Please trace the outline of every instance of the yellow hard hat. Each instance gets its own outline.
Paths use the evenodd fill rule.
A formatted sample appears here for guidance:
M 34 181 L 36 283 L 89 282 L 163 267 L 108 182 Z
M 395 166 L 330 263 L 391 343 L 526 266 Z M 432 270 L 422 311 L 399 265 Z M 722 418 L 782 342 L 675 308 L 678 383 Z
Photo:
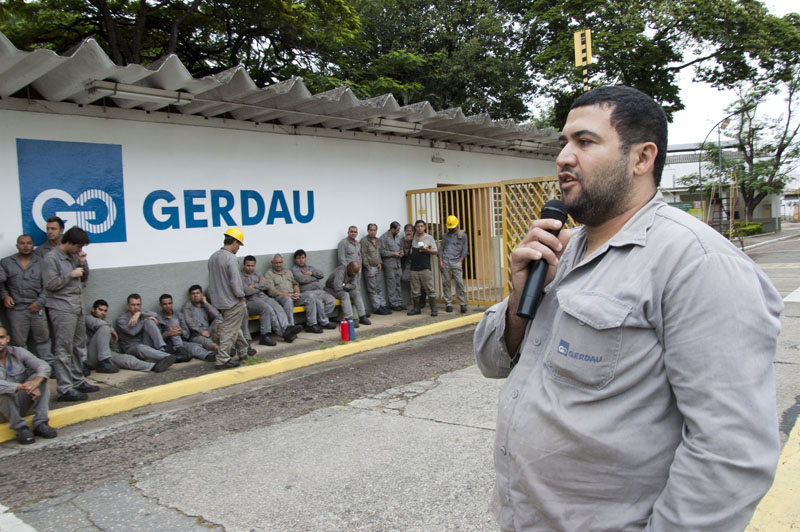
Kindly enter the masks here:
M 446 221 L 446 225 L 447 229 L 452 229 L 458 226 L 459 222 L 458 218 L 453 215 L 451 215 L 447 217 Z
M 229 236 L 235 238 L 242 246 L 243 244 L 243 234 L 241 230 L 237 227 L 233 227 L 228 229 L 225 233 L 226 236 Z

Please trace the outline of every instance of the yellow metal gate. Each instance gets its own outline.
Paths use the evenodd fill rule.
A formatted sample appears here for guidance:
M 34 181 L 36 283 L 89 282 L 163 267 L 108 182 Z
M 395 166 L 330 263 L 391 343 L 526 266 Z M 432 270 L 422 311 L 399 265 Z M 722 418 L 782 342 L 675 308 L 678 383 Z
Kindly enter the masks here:
M 467 232 L 469 244 L 469 254 L 464 263 L 464 274 L 468 304 L 486 306 L 502 300 L 510 290 L 509 270 L 510 255 L 529 229 L 531 222 L 539 217 L 544 203 L 550 199 L 561 197 L 557 178 L 553 176 L 461 186 L 440 186 L 435 188 L 411 190 L 406 193 L 409 221 L 413 223 L 420 218 L 428 223 L 428 231 L 440 246 L 442 236 L 446 230 L 445 219 L 452 214 L 459 218 L 459 228 Z M 437 266 L 433 270 L 437 294 L 441 295 L 441 277 Z

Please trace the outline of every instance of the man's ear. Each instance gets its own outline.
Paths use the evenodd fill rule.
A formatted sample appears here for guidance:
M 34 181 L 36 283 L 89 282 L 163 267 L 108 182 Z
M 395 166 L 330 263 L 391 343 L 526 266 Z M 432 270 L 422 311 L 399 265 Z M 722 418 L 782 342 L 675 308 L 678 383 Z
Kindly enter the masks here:
M 633 171 L 635 175 L 646 175 L 653 172 L 655 159 L 658 152 L 657 146 L 652 142 L 645 142 L 643 143 L 637 143 L 631 146 L 631 161 L 633 165 Z

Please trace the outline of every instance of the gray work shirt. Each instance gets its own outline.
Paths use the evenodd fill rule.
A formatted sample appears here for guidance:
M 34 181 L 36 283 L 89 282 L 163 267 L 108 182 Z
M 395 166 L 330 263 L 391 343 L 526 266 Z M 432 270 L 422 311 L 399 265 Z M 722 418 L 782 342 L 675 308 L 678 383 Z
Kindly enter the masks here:
M 381 243 L 380 239 L 376 238 L 374 244 L 367 235 L 366 237 L 362 238 L 360 242 L 361 248 L 361 259 L 363 268 L 371 267 L 375 267 L 380 264 L 382 264 L 381 255 Z
M 234 253 L 223 247 L 210 256 L 208 263 L 209 280 L 208 289 L 209 300 L 214 307 L 224 310 L 234 307 L 245 295 L 241 278 L 239 265 Z
M 156 313 L 148 311 L 141 311 L 141 314 L 136 324 L 132 326 L 128 324 L 131 316 L 126 312 L 118 317 L 115 322 L 115 328 L 119 338 L 118 343 L 121 349 L 127 352 L 127 350 L 142 343 L 143 339 L 144 325 L 146 318 L 156 318 Z
M 402 257 L 396 257 L 394 253 L 403 252 L 402 243 L 402 235 L 399 231 L 396 235 L 392 235 L 390 231 L 386 231 L 380 238 L 381 245 L 380 252 L 383 262 L 390 265 L 394 261 L 399 261 Z
M 254 272 L 253 274 L 249 275 L 242 271 L 240 272 L 243 284 L 243 289 L 245 293 L 245 297 L 249 300 L 262 297 L 267 297 L 264 292 L 267 290 L 267 283 L 265 278 L 261 277 Z
M 458 264 L 468 255 L 468 239 L 466 233 L 461 230 L 457 230 L 451 234 L 448 230 L 443 236 L 438 254 L 443 263 L 447 265 Z
M 0 364 L 0 394 L 12 394 L 16 393 L 18 384 L 23 383 L 38 376 L 48 379 L 50 375 L 50 365 L 23 348 L 8 345 L 6 348 L 6 359 L 5 364 Z
M 773 366 L 782 300 L 770 281 L 749 258 L 701 221 L 665 204 L 660 192 L 590 257 L 581 257 L 587 241 L 583 227 L 575 230 L 521 346 L 519 361 L 512 371 L 504 339 L 507 300 L 488 309 L 476 330 L 474 344 L 478 366 L 486 377 L 508 378 L 499 398 L 495 448 L 496 488 L 493 506 L 503 531 L 727 531 L 744 530 L 760 498 L 771 485 L 779 450 Z
M 0 265 L 6 277 L 5 283 L 0 283 L 0 299 L 10 295 L 14 302 L 16 310 L 27 310 L 28 306 L 35 302 L 43 309 L 45 305 L 45 297 L 42 279 L 42 261 L 33 254 L 27 268 L 23 270 L 18 253 L 0 260 Z
M 197 307 L 189 300 L 182 307 L 181 312 L 190 335 L 195 336 L 200 335 L 206 331 L 210 331 L 212 322 L 220 317 L 219 312 L 211 305 L 207 303 L 202 303 Z
M 85 325 L 88 339 L 91 338 L 101 327 L 106 326 L 111 327 L 110 323 L 95 316 L 88 312 L 84 317 Z
M 323 289 L 320 285 L 319 281 L 324 278 L 324 273 L 320 270 L 306 263 L 306 265 L 302 268 L 295 264 L 291 267 L 291 271 L 300 288 L 300 292 L 304 292 Z M 306 275 L 306 271 L 311 272 L 311 275 Z
M 80 265 L 76 254 L 66 255 L 58 246 L 45 256 L 42 267 L 42 277 L 45 290 L 45 304 L 47 308 L 78 314 L 83 311 L 83 288 L 88 277 L 88 265 L 84 266 L 84 275 L 79 278 L 72 277 L 71 272 Z
M 326 281 L 326 287 L 336 293 L 352 290 L 356 287 L 357 275 L 349 275 L 346 270 L 346 267 L 342 266 L 338 266 L 334 272 L 330 274 Z
M 355 261 L 360 263 L 361 257 L 361 246 L 358 240 L 351 240 L 348 236 L 339 242 L 337 249 L 337 257 L 339 265 L 347 266 L 351 262 Z

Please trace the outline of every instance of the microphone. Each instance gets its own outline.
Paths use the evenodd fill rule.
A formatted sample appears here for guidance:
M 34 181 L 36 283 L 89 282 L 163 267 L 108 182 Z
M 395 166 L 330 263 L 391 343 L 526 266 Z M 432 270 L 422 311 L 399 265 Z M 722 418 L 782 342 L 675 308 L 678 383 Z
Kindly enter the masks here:
M 544 260 L 531 261 L 528 266 L 529 274 L 522 293 L 517 311 L 517 316 L 531 320 L 533 319 L 539 304 L 548 268 L 548 263 Z M 562 228 L 568 217 L 566 204 L 559 200 L 549 200 L 543 207 L 541 215 L 541 219 L 555 219 L 562 221 Z M 556 236 L 560 233 L 560 229 L 556 230 L 546 230 L 550 233 Z

